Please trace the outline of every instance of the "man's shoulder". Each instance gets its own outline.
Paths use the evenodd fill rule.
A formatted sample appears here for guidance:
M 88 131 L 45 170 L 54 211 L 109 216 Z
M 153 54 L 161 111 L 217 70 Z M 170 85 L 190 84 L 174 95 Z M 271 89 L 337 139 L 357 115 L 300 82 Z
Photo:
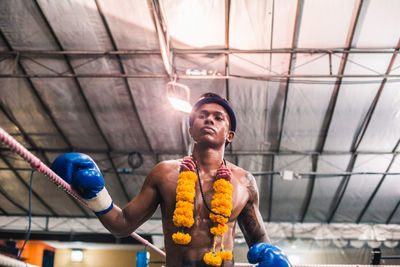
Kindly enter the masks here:
M 163 172 L 170 171 L 174 171 L 178 170 L 179 172 L 179 168 L 181 163 L 181 159 L 175 159 L 171 160 L 165 160 L 161 161 L 158 163 L 153 167 L 152 172 L 159 172 L 159 171 Z

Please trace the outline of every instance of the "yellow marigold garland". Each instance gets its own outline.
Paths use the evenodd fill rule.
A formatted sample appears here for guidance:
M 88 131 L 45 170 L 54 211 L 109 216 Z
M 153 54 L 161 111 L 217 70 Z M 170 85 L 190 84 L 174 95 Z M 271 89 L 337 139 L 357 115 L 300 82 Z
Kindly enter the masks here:
M 210 228 L 210 232 L 214 237 L 214 242 L 212 252 L 206 253 L 203 258 L 204 262 L 209 265 L 216 266 L 220 266 L 223 260 L 231 260 L 233 257 L 231 251 L 225 251 L 223 247 L 223 237 L 224 233 L 228 231 L 228 226 L 225 224 L 228 222 L 228 218 L 231 214 L 232 208 L 232 195 L 233 187 L 230 182 L 231 176 L 231 172 L 225 167 L 227 166 L 222 166 L 217 172 L 216 180 L 213 185 L 214 193 L 211 204 L 211 211 L 209 216 L 212 221 L 218 225 Z M 215 248 L 217 241 L 217 237 L 220 237 L 221 243 L 221 251 L 217 252 Z
M 194 205 L 193 203 L 195 195 L 195 185 L 197 178 L 196 172 L 188 171 L 182 171 L 179 175 L 178 185 L 176 191 L 176 204 L 174 213 L 173 218 L 173 222 L 175 226 L 180 227 L 184 227 L 189 228 L 193 225 L 194 221 L 193 214 Z M 181 232 L 173 233 L 172 238 L 175 243 L 183 245 L 190 243 L 192 237 L 187 233 Z
M 225 251 L 223 245 L 223 234 L 228 231 L 227 223 L 232 210 L 232 193 L 233 187 L 230 182 L 231 176 L 230 170 L 226 166 L 222 166 L 217 172 L 216 180 L 213 185 L 214 193 L 211 204 L 211 211 L 209 217 L 216 225 L 210 228 L 210 232 L 214 237 L 213 248 L 211 252 L 205 254 L 203 259 L 206 264 L 214 266 L 220 266 L 223 260 L 231 260 L 233 256 L 231 251 Z M 173 219 L 174 225 L 180 228 L 184 227 L 189 228 L 194 224 L 193 211 L 194 207 L 195 187 L 195 183 L 198 178 L 193 169 L 194 164 L 191 158 L 186 157 L 183 161 L 176 191 L 176 204 Z M 191 243 L 191 236 L 182 230 L 172 235 L 172 239 L 176 244 L 185 245 Z M 217 237 L 221 239 L 221 251 L 216 252 Z

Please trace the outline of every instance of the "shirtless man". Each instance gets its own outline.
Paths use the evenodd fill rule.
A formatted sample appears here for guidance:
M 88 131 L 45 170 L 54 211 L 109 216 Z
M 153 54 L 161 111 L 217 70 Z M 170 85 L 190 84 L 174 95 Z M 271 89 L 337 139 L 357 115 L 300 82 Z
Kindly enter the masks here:
M 189 132 L 194 142 L 192 157 L 186 157 L 184 161 L 180 160 L 162 161 L 154 167 L 146 178 L 139 194 L 134 198 L 122 209 L 114 205 L 104 186 L 104 181 L 100 171 L 94 162 L 89 156 L 79 153 L 67 153 L 58 157 L 52 165 L 52 169 L 61 177 L 69 183 L 88 201 L 88 207 L 94 211 L 104 226 L 114 235 L 118 237 L 128 236 L 153 215 L 158 206 L 161 207 L 165 249 L 166 253 L 166 263 L 168 267 L 193 266 L 210 266 L 205 263 L 203 258 L 206 253 L 212 251 L 214 238 L 209 229 L 215 224 L 209 217 L 212 198 L 214 193 L 213 184 L 216 178 L 217 170 L 223 166 L 229 169 L 231 174 L 230 181 L 233 187 L 232 192 L 232 210 L 227 223 L 228 229 L 223 238 L 223 249 L 233 251 L 236 223 L 238 223 L 249 247 L 248 258 L 251 263 L 259 263 L 259 266 L 275 266 L 284 267 L 291 266 L 285 255 L 276 247 L 270 244 L 259 209 L 259 194 L 254 177 L 248 172 L 229 162 L 224 161 L 225 146 L 233 140 L 236 128 L 236 120 L 234 112 L 226 100 L 217 95 L 209 93 L 202 96 L 195 105 L 190 116 L 190 125 Z M 198 174 L 195 189 L 193 216 L 194 224 L 185 230 L 192 238 L 188 245 L 180 245 L 173 242 L 172 236 L 179 228 L 174 225 L 173 218 L 176 202 L 176 192 L 179 172 L 190 169 Z M 234 266 L 234 260 L 223 260 L 222 266 Z

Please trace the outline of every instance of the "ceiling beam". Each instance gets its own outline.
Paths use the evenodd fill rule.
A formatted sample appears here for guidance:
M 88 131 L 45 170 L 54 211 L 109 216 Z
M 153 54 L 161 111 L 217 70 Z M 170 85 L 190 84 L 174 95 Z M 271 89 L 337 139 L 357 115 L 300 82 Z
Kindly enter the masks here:
M 380 79 L 375 81 L 354 81 L 342 82 L 342 84 L 362 84 L 381 83 L 381 79 L 386 78 L 392 78 L 397 80 L 387 82 L 394 82 L 398 83 L 400 78 L 400 74 L 278 74 L 256 75 L 206 75 L 198 76 L 182 74 L 177 74 L 174 76 L 178 79 L 203 80 L 230 79 L 248 79 L 269 81 L 276 82 L 283 82 L 305 84 L 334 84 L 338 82 L 334 81 L 324 81 L 325 79 L 338 78 L 357 78 L 364 79 L 375 78 Z M 128 73 L 83 73 L 85 74 L 73 73 L 47 74 L 24 73 L 26 74 L 14 73 L 0 73 L 0 78 L 80 78 L 127 78 L 150 79 L 164 79 L 169 77 L 165 74 L 150 74 Z M 321 79 L 320 81 L 310 80 L 291 80 L 294 79 Z M 284 81 L 288 79 L 292 79 L 289 81 Z
M 143 123 L 139 115 L 138 109 L 137 109 L 136 105 L 135 100 L 132 93 L 132 89 L 129 83 L 127 78 L 123 78 L 126 87 L 128 95 L 129 95 L 132 108 L 135 115 L 139 123 L 139 125 L 142 131 L 148 147 L 149 147 L 150 152 L 154 152 L 152 147 L 148 136 L 143 125 Z M 101 6 L 99 2 L 99 0 L 95 0 L 95 3 L 97 7 L 99 13 L 104 26 L 109 37 L 114 51 L 117 51 L 117 45 L 106 19 L 105 15 Z M 126 74 L 126 72 L 120 56 L 120 54 L 116 54 L 117 60 L 120 70 L 122 74 Z
M 90 116 L 105 144 L 109 152 L 111 150 L 111 146 L 92 109 L 81 84 L 77 77 L 73 77 L 76 86 L 84 102 Z M 44 13 L 39 3 L 35 0 L 33 1 L 41 16 L 45 24 L 49 30 L 59 49 L 60 50 L 65 50 L 63 47 L 54 30 Z M 131 201 L 123 185 L 120 175 L 117 172 L 116 175 L 122 190 L 124 193 L 127 202 Z M 69 59 L 65 56 L 64 57 L 65 62 L 68 66 L 70 72 L 74 75 L 76 75 L 74 68 L 71 63 Z M 111 162 L 112 166 L 114 164 Z
M 44 101 L 30 78 L 31 77 L 25 77 L 26 80 L 29 85 L 29 87 L 40 104 L 41 107 L 49 118 L 52 124 L 67 146 L 72 150 L 72 146 L 70 142 L 63 131 L 62 132 L 61 128 L 56 121 L 56 120 L 50 108 Z M 1 30 L 0 31 L 0 35 L 9 50 L 13 50 L 13 49 Z M 17 62 L 18 66 L 21 71 L 22 71 L 23 75 L 29 76 L 20 61 Z
M 358 223 L 360 222 L 365 213 L 378 191 L 384 181 L 386 177 L 386 174 L 384 174 L 376 187 L 369 198 L 366 204 L 359 215 L 356 221 Z M 393 55 L 387 68 L 386 73 L 390 73 L 393 67 L 397 54 L 393 54 Z M 387 172 L 388 172 L 395 161 L 397 154 L 393 155 L 392 159 L 387 168 Z M 382 82 L 378 91 L 379 97 L 386 83 L 386 79 L 385 78 Z M 392 152 L 396 152 L 398 150 L 400 142 L 400 138 L 392 151 Z M 400 38 L 399 40 L 396 49 L 398 52 L 400 49 Z M 372 114 L 371 115 L 368 119 L 367 126 L 372 116 Z M 375 104 L 371 113 L 373 113 L 374 110 L 376 106 L 376 104 Z
M 289 62 L 286 80 L 285 83 L 285 88 L 283 104 L 279 131 L 276 148 L 279 153 L 280 150 L 284 126 L 285 124 L 285 120 L 287 108 L 287 104 L 289 91 L 289 85 L 292 74 L 292 67 L 295 63 L 296 58 L 295 54 L 291 53 L 289 57 Z M 292 37 L 291 49 L 295 49 L 297 45 L 298 37 L 301 23 L 301 19 L 303 10 L 303 0 L 298 0 L 297 3 L 295 19 Z M 273 188 L 273 176 L 271 176 L 269 195 L 270 197 L 269 206 L 268 210 L 269 210 L 268 222 L 272 219 L 271 216 L 272 212 Z M 272 170 L 276 169 L 275 168 L 275 161 L 273 158 L 271 165 Z
M 26 182 L 21 176 L 19 173 L 7 159 L 3 154 L 0 154 L 0 158 L 14 174 L 24 187 L 29 191 L 30 189 L 30 187 Z M 50 211 L 51 215 L 56 216 L 58 216 L 57 212 L 51 207 L 50 207 L 44 199 L 32 188 L 32 193 L 35 198 L 49 211 Z
M 321 127 L 319 138 L 317 142 L 316 152 L 323 152 L 327 138 L 332 120 L 336 106 L 337 101 L 340 88 L 342 84 L 342 78 L 338 77 L 334 86 L 328 107 L 325 116 L 324 120 Z M 345 45 L 345 51 L 349 51 L 351 49 L 356 30 L 360 16 L 363 0 L 359 0 L 356 6 L 356 10 L 353 17 L 347 37 Z M 314 190 L 315 182 L 315 176 L 312 176 L 307 188 L 308 193 L 306 197 L 300 221 L 304 222 L 306 216 L 310 205 Z M 345 53 L 342 56 L 338 71 L 339 76 L 344 74 L 347 61 L 349 54 Z M 319 157 L 314 155 L 311 159 L 312 172 L 316 172 L 318 167 L 318 163 Z
M 70 142 L 61 128 L 58 124 L 49 106 L 45 102 L 40 95 L 37 89 L 33 83 L 30 78 L 26 78 L 26 80 L 29 85 L 29 87 L 35 96 L 48 117 L 58 133 L 61 137 L 61 138 L 65 143 L 68 147 L 68 152 L 74 150 Z M 13 122 L 19 130 L 25 139 L 36 152 L 43 156 L 43 157 L 48 165 L 49 161 L 45 154 L 43 150 L 37 147 L 33 141 L 29 136 L 23 129 L 16 119 L 11 116 L 12 115 L 7 113 L 7 108 L 1 105 L 3 111 L 9 120 Z M 87 216 L 90 216 L 75 199 L 69 195 L 68 196 L 83 213 Z M 0 36 L 3 40 L 9 50 L 13 50 L 13 49 L 7 39 L 4 35 L 0 29 Z M 20 61 L 16 61 L 17 65 L 23 74 L 28 74 Z M 15 205 L 15 202 L 10 199 L 9 200 Z M 24 211 L 28 212 L 25 208 Z
M 199 48 L 193 49 L 187 49 L 169 48 L 175 54 L 214 54 L 218 55 L 229 54 L 304 54 L 357 54 L 392 54 L 395 47 L 392 48 L 377 48 L 373 49 L 357 48 L 330 49 L 320 48 L 290 48 L 252 49 L 247 50 L 243 49 L 233 49 L 229 48 L 213 49 L 203 49 Z M 60 50 L 26 50 L 4 51 L 0 51 L 0 56 L 15 56 L 18 54 L 23 57 L 28 55 L 47 56 L 65 55 L 74 56 L 93 56 L 95 55 L 108 57 L 116 55 L 154 55 L 161 54 L 160 50 L 141 50 L 137 49 L 138 50 Z
M 29 212 L 28 210 L 21 205 L 16 202 L 7 192 L 0 184 L 0 194 L 2 195 L 13 205 L 24 212 L 25 214 L 22 216 L 26 216 Z

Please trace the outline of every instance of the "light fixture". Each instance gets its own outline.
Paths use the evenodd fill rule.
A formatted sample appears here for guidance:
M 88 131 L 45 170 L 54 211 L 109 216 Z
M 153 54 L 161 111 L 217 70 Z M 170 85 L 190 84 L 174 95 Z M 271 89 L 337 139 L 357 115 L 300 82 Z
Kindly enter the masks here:
M 72 249 L 71 252 L 71 261 L 74 262 L 82 262 L 83 260 L 83 250 L 81 249 Z
M 167 83 L 167 96 L 169 101 L 174 108 L 175 109 L 186 113 L 190 113 L 192 109 L 192 107 L 189 102 L 190 98 L 190 88 L 185 85 L 178 83 L 174 81 L 170 81 L 172 82 Z
M 293 172 L 295 171 L 288 170 L 284 170 L 280 172 L 280 176 L 281 176 L 283 180 L 291 181 L 292 180 L 295 178 L 297 179 L 301 179 L 302 178 L 300 174 Z

